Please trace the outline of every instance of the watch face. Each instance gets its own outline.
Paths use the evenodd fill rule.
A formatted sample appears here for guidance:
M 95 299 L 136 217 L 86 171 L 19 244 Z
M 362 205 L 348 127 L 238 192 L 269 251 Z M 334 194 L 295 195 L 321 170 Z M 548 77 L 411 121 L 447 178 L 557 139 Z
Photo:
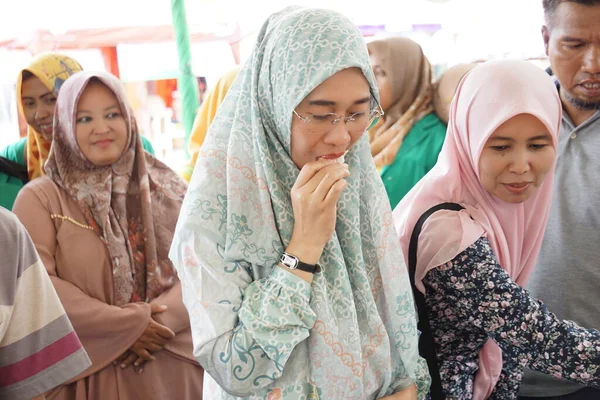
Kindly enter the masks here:
M 281 263 L 285 265 L 287 267 L 291 269 L 296 269 L 298 264 L 298 259 L 295 257 L 288 254 L 284 253 L 281 258 Z

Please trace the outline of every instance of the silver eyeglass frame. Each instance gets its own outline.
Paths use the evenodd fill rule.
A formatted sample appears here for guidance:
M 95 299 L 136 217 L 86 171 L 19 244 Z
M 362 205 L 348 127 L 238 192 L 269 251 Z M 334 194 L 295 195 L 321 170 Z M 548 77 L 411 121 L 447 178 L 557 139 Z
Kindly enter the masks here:
M 367 131 L 371 128 L 375 121 L 382 117 L 385 113 L 379 104 L 377 104 L 376 108 L 371 111 L 371 115 L 369 120 L 367 124 Z M 328 113 L 322 115 L 332 116 L 336 116 L 330 123 L 335 126 L 343 119 L 345 124 L 355 121 L 355 115 L 361 113 L 355 113 L 349 116 L 341 116 L 335 113 Z M 301 115 L 295 110 L 292 112 L 301 120 L 305 123 L 308 123 L 314 120 L 309 117 L 305 117 Z

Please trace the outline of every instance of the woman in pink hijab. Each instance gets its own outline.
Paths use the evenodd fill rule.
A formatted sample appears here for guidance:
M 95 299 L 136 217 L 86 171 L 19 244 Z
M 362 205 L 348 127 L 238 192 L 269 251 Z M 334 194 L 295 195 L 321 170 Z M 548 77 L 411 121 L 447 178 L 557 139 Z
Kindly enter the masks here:
M 407 264 L 411 270 L 420 317 L 421 351 L 427 354 L 433 381 L 431 397 L 451 399 L 512 399 L 517 397 L 523 366 L 587 385 L 600 386 L 600 332 L 581 328 L 569 321 L 561 321 L 523 289 L 536 263 L 550 207 L 552 182 L 561 112 L 561 104 L 555 87 L 544 71 L 524 61 L 495 61 L 483 64 L 469 72 L 459 86 L 451 108 L 447 136 L 437 164 L 403 200 L 394 211 L 394 221 Z

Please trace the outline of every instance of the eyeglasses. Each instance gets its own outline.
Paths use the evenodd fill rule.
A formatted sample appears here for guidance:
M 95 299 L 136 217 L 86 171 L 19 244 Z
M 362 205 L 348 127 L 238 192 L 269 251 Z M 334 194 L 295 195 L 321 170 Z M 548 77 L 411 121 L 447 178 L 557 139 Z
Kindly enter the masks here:
M 301 120 L 315 129 L 325 132 L 333 129 L 333 127 L 343 120 L 346 125 L 349 132 L 358 133 L 363 133 L 373 127 L 384 113 L 381 106 L 377 105 L 375 109 L 370 111 L 370 113 L 362 112 L 358 112 L 348 116 L 340 115 L 335 113 L 319 114 L 314 114 L 310 113 L 306 117 L 299 114 L 294 110 L 294 114 Z

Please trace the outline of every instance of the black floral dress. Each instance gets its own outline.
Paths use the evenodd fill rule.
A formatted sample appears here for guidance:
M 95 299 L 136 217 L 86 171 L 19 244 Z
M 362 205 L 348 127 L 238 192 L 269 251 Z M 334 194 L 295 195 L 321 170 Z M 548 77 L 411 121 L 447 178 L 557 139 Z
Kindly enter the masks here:
M 474 379 L 478 366 L 478 353 L 489 338 L 494 339 L 502 349 L 504 363 L 501 377 L 490 399 L 516 399 L 524 367 L 583 384 L 600 387 L 600 332 L 596 330 L 586 330 L 569 321 L 560 320 L 546 308 L 543 303 L 530 297 L 527 291 L 514 282 L 500 266 L 486 238 L 481 238 L 450 262 L 428 272 L 423 282 L 426 289 L 426 300 L 435 343 L 443 389 L 447 399 L 472 400 Z

